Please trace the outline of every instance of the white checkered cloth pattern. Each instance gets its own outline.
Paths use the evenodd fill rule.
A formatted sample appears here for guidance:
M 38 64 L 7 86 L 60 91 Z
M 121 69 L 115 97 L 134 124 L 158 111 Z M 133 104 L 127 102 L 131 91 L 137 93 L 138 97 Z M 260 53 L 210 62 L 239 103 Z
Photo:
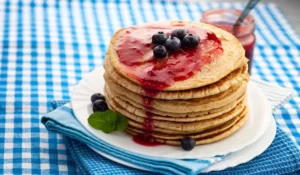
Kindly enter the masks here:
M 156 20 L 179 19 L 199 21 L 202 11 L 213 8 L 242 8 L 245 4 L 231 3 L 215 3 L 188 1 L 137 0 L 127 1 L 100 1 L 88 0 L 84 1 L 68 0 L 1 0 L 0 5 L 0 174 L 74 174 L 78 171 L 67 153 L 66 148 L 61 136 L 53 133 L 49 133 L 40 122 L 40 117 L 51 109 L 51 101 L 56 100 L 69 100 L 73 88 L 83 75 L 101 65 L 109 42 L 111 37 L 119 28 Z M 300 64 L 299 60 L 300 54 L 300 41 L 292 28 L 275 4 L 259 5 L 252 13 L 256 20 L 257 28 L 256 27 L 257 44 L 255 52 L 252 74 L 254 78 L 259 78 L 274 84 L 293 89 L 297 92 L 296 97 L 274 113 L 276 120 L 283 130 L 288 133 L 295 142 L 300 146 L 300 107 Z

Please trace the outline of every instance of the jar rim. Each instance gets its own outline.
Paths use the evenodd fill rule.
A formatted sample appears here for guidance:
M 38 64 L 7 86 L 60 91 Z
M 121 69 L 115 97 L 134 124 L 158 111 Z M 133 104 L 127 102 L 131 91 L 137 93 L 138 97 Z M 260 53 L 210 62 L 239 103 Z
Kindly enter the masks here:
M 233 26 L 235 22 L 239 16 L 242 12 L 242 10 L 236 9 L 209 9 L 202 14 L 201 22 L 207 23 L 216 26 L 225 30 L 231 33 L 233 33 Z M 236 35 L 241 36 L 247 35 L 253 33 L 255 28 L 255 21 L 252 15 L 250 13 L 241 24 L 236 28 L 238 32 Z
M 217 14 L 226 13 L 230 13 L 236 15 L 237 18 L 242 12 L 242 10 L 238 9 L 210 9 L 205 11 L 204 12 L 202 15 L 202 16 L 206 16 L 206 17 L 210 15 Z M 256 22 L 255 21 L 252 15 L 251 14 L 247 14 L 249 15 L 245 18 L 244 22 L 245 20 L 248 24 L 252 24 Z

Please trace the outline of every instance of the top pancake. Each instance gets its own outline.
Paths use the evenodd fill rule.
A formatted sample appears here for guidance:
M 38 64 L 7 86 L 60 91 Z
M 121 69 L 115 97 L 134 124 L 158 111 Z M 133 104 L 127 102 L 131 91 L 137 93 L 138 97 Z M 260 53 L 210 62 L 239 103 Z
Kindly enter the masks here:
M 166 91 L 171 91 L 186 90 L 201 87 L 218 81 L 240 67 L 243 66 L 247 59 L 244 56 L 245 51 L 239 41 L 232 35 L 225 31 L 210 25 L 205 24 L 197 22 L 175 21 L 165 21 L 163 22 L 155 22 L 142 25 L 147 27 L 151 26 L 150 30 L 153 34 L 158 32 L 164 27 L 168 27 L 172 29 L 172 30 L 177 29 L 187 28 L 195 30 L 194 32 L 201 31 L 213 32 L 221 42 L 223 53 L 215 59 L 210 63 L 205 65 L 197 72 L 192 76 L 187 79 L 179 81 L 175 81 L 173 84 L 163 89 Z M 142 84 L 138 81 L 129 73 L 128 69 L 124 64 L 120 62 L 120 57 L 116 51 L 118 40 L 120 36 L 125 34 L 126 28 L 119 30 L 113 37 L 110 44 L 108 51 L 108 57 L 114 68 L 121 74 L 130 80 L 142 86 Z M 143 55 L 152 54 L 152 50 L 149 50 Z M 137 71 L 149 71 L 149 69 L 141 69 Z M 149 40 L 150 45 L 152 40 Z M 137 27 L 137 31 L 140 26 Z

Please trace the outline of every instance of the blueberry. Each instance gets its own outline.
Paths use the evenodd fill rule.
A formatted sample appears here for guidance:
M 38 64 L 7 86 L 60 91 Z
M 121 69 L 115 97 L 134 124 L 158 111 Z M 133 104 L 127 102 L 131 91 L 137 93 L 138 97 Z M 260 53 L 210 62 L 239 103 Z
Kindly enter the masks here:
M 96 112 L 103 112 L 109 109 L 108 108 L 106 101 L 102 99 L 98 99 L 100 100 L 96 100 L 93 104 L 93 111 Z
M 189 151 L 193 149 L 195 147 L 196 143 L 194 139 L 190 137 L 186 137 L 182 139 L 181 142 L 181 146 L 184 150 Z
M 169 37 L 165 43 L 165 46 L 169 52 L 174 52 L 180 49 L 181 45 L 181 41 L 177 38 L 175 37 L 171 37 L 170 39 Z
M 182 41 L 182 46 L 185 48 L 193 48 L 198 46 L 200 42 L 200 38 L 196 35 L 192 34 L 189 34 L 185 36 Z
M 188 30 L 182 29 L 177 29 L 173 31 L 172 30 L 171 36 L 174 37 L 175 37 L 181 40 L 188 34 L 187 31 Z
M 105 97 L 100 93 L 96 93 L 92 95 L 91 98 L 91 102 L 94 103 L 95 101 L 100 99 L 105 100 Z
M 152 38 L 152 43 L 158 45 L 164 45 L 164 44 L 168 38 L 168 35 L 161 31 L 159 31 L 159 32 L 153 35 Z
M 163 46 L 159 45 L 155 47 L 153 51 L 154 57 L 159 58 L 165 58 L 167 55 L 168 54 L 166 48 Z

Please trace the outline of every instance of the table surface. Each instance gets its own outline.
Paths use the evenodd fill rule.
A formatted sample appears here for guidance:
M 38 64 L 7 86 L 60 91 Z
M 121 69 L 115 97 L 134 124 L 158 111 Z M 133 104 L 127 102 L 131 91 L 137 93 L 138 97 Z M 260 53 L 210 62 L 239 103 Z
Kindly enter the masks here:
M 150 21 L 161 20 L 180 19 L 198 21 L 202 12 L 212 8 L 237 8 L 242 9 L 244 4 L 236 3 L 216 3 L 195 1 L 189 3 L 174 1 L 148 0 L 96 1 L 72 1 L 62 0 L 58 1 L 36 0 L 2 0 L 0 4 L 0 174 L 72 174 L 78 171 L 66 150 L 66 146 L 61 135 L 47 131 L 40 121 L 40 117 L 52 109 L 51 101 L 56 100 L 69 100 L 74 87 L 84 75 L 98 66 L 102 65 L 111 36 L 120 28 Z M 278 110 L 273 113 L 278 125 L 300 146 L 300 63 L 298 59 L 300 55 L 300 41 L 295 32 L 275 4 L 259 4 L 252 13 L 256 20 L 256 45 L 252 73 L 253 78 L 259 78 L 271 83 L 293 89 L 297 92 L 294 98 Z

